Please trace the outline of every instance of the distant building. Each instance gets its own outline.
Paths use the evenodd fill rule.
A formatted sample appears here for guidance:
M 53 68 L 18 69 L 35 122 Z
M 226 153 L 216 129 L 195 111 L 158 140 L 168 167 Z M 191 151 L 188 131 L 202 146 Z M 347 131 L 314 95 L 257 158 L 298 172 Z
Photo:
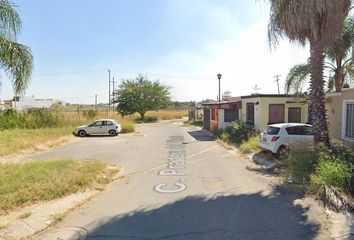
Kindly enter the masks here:
M 30 109 L 37 108 L 50 108 L 54 103 L 58 103 L 59 101 L 58 100 L 50 99 L 37 99 L 33 96 L 29 97 L 16 96 L 11 100 L 4 100 L 5 109 L 6 108 L 12 108 L 19 112 L 25 112 Z

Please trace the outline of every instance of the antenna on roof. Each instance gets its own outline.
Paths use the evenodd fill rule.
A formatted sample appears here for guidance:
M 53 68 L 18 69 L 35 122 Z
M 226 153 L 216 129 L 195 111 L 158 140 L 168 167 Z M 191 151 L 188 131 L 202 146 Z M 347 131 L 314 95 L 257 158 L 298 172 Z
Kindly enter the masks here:
M 254 90 L 254 94 L 258 94 L 258 91 L 262 88 L 258 88 L 260 87 L 256 84 L 251 88 Z

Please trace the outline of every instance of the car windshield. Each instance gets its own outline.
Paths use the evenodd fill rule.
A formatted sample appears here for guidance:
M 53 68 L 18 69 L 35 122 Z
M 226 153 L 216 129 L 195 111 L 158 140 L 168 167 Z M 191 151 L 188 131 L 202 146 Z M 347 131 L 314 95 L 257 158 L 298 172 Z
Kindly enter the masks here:
M 280 128 L 276 127 L 269 126 L 266 130 L 266 134 L 269 135 L 275 135 L 279 133 Z

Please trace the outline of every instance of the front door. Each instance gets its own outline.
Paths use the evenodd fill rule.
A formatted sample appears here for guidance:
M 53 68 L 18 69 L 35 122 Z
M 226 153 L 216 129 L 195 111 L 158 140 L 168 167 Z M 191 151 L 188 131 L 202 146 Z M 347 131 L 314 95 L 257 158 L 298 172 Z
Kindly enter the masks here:
M 246 122 L 249 126 L 250 125 L 254 126 L 254 103 L 247 103 L 246 106 Z

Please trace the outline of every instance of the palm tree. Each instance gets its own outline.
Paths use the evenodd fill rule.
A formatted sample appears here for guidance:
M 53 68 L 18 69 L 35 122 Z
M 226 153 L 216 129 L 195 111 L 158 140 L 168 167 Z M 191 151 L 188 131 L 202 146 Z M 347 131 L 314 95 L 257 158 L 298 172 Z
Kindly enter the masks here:
M 309 113 L 314 129 L 314 135 L 315 147 L 320 141 L 329 144 L 328 125 L 326 116 L 324 83 L 323 76 L 325 51 L 342 32 L 344 21 L 348 14 L 351 4 L 351 0 L 269 0 L 271 5 L 270 12 L 270 17 L 268 31 L 269 42 L 275 46 L 278 44 L 280 38 L 286 37 L 292 42 L 298 42 L 303 45 L 310 43 L 310 86 Z
M 351 18 L 347 18 L 344 25 L 343 31 L 340 37 L 336 39 L 326 51 L 326 57 L 327 61 L 325 61 L 324 67 L 328 69 L 330 74 L 327 81 L 328 91 L 333 91 L 334 87 L 336 92 L 340 92 L 343 86 L 350 81 L 354 75 L 353 62 L 353 58 L 352 54 L 354 53 L 352 50 L 354 41 L 354 20 Z M 301 92 L 303 84 L 307 81 L 310 74 L 310 67 L 309 63 L 305 64 L 299 64 L 294 66 L 289 72 L 286 79 L 285 86 L 285 90 L 287 93 L 292 92 Z
M 19 94 L 24 92 L 28 86 L 33 66 L 33 59 L 30 48 L 24 45 L 20 44 L 16 42 L 17 37 L 20 32 L 22 25 L 20 17 L 16 10 L 15 11 L 16 6 L 11 2 L 7 0 L 0 0 L 0 66 L 5 72 L 12 81 L 12 83 L 15 94 Z

